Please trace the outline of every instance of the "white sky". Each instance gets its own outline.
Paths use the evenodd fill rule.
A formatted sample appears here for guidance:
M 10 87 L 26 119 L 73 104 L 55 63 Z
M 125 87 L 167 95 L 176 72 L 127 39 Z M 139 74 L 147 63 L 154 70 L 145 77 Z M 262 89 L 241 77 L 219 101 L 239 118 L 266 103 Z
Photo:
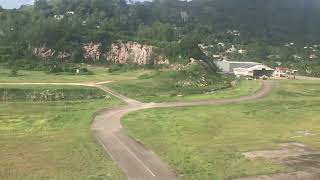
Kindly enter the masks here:
M 33 0 L 0 0 L 0 5 L 4 8 L 12 9 L 13 8 L 18 8 L 23 4 L 32 4 L 33 2 Z

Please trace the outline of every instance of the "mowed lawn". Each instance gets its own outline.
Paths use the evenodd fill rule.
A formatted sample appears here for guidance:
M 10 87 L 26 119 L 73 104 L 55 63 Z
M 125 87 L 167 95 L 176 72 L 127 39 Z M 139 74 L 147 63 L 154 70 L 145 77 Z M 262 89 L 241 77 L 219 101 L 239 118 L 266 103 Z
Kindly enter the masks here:
M 182 101 L 203 100 L 210 99 L 233 98 L 252 94 L 261 88 L 261 81 L 248 81 L 244 80 L 239 82 L 235 87 L 225 87 L 226 85 L 221 82 L 217 82 L 217 84 L 209 86 L 201 87 L 184 87 L 176 86 L 176 80 L 165 75 L 155 75 L 155 77 L 145 78 L 141 78 L 145 75 L 138 77 L 138 79 L 132 80 L 126 80 L 114 82 L 105 85 L 120 93 L 129 97 L 134 98 L 143 102 L 163 102 Z
M 121 105 L 122 102 L 96 89 L 80 87 L 49 87 L 43 86 L 25 87 L 26 89 L 17 88 L 13 86 L 7 87 L 1 86 L 0 91 L 1 95 L 0 108 L 0 179 L 25 180 L 25 179 L 36 180 L 45 180 L 49 179 L 66 180 L 89 180 L 106 179 L 115 180 L 126 179 L 117 166 L 104 151 L 97 142 L 90 131 L 90 125 L 96 111 L 105 108 L 109 108 Z M 4 92 L 8 98 L 10 96 L 9 101 L 3 101 Z M 50 94 L 46 99 L 41 95 L 47 92 Z M 57 94 L 54 99 L 52 94 Z M 33 95 L 31 99 L 30 93 Z
M 19 70 L 17 76 L 12 77 L 10 74 L 10 70 L 0 65 L 0 83 L 13 83 L 13 82 L 17 83 L 22 82 L 39 82 L 37 83 L 45 82 L 49 83 L 60 82 L 98 82 L 113 81 L 126 80 L 135 79 L 139 76 L 147 72 L 150 72 L 150 70 L 144 70 L 142 69 L 140 70 L 122 71 L 110 73 L 106 67 L 92 66 L 87 66 L 88 70 L 93 74 L 84 75 L 80 75 L 64 73 L 52 74 L 42 71 L 35 71 Z
M 135 138 L 149 148 L 153 150 L 165 160 L 175 169 L 182 179 L 189 180 L 208 180 L 231 179 L 235 177 L 248 176 L 262 174 L 269 174 L 289 171 L 293 170 L 266 160 L 259 160 L 251 161 L 244 158 L 242 152 L 271 149 L 277 148 L 280 143 L 291 142 L 298 142 L 303 143 L 313 148 L 320 149 L 320 81 L 299 81 L 289 80 L 287 81 L 276 81 L 274 91 L 269 97 L 254 102 L 237 104 L 179 108 L 170 108 L 146 110 L 130 114 L 123 119 L 123 123 L 131 136 Z M 312 136 L 305 136 L 300 132 L 307 132 Z

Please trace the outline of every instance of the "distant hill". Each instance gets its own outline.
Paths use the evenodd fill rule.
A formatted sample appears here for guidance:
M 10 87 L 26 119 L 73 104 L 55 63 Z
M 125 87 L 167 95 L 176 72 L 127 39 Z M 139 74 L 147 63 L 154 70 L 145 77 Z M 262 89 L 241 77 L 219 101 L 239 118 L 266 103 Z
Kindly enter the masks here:
M 65 51 L 73 55 L 73 59 L 81 62 L 82 44 L 92 42 L 101 43 L 104 49 L 110 48 L 111 44 L 117 40 L 132 41 L 153 45 L 159 47 L 159 52 L 176 61 L 188 61 L 189 57 L 204 58 L 197 44 L 211 45 L 211 54 L 222 55 L 235 60 L 249 60 L 262 61 L 272 65 L 279 64 L 297 67 L 303 66 L 306 72 L 308 67 L 318 67 L 320 54 L 314 46 L 320 44 L 320 25 L 318 21 L 320 17 L 320 0 L 260 0 L 256 1 L 248 0 L 194 0 L 190 1 L 170 0 L 154 0 L 150 2 L 143 2 L 129 3 L 125 0 L 37 0 L 34 6 L 17 10 L 7 10 L 1 14 L 0 35 L 0 43 L 5 44 L 22 41 L 25 47 L 36 47 L 45 46 L 56 51 Z M 224 53 L 232 46 L 249 51 L 246 55 L 228 54 Z M 217 46 L 219 42 L 225 44 L 224 48 Z

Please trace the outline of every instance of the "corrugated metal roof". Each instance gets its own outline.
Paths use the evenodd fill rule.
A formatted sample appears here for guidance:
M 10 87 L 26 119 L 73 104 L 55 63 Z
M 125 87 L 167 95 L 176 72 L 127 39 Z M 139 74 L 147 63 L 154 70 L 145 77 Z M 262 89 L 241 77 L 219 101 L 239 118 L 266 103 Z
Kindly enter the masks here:
M 250 67 L 247 68 L 243 67 L 239 68 L 235 68 L 233 69 L 242 70 L 250 71 L 259 70 L 271 70 L 269 71 L 273 70 L 275 70 L 265 65 L 259 64 L 261 65 L 257 65 Z

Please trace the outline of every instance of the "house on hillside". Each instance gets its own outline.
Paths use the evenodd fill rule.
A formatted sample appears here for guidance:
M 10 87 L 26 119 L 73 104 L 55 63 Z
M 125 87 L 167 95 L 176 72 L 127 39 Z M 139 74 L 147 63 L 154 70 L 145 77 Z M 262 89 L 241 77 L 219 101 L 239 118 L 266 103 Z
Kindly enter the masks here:
M 314 54 L 313 54 L 312 55 L 311 54 L 309 58 L 311 59 L 315 59 L 319 57 L 318 56 Z
M 64 18 L 64 15 L 54 15 L 54 18 L 58 20 L 60 20 Z
M 240 54 L 246 54 L 247 52 L 247 50 L 245 49 L 239 49 L 238 52 Z
M 68 15 L 74 15 L 74 11 L 69 11 L 65 13 Z
M 212 57 L 216 59 L 222 58 L 221 57 L 221 55 L 219 54 L 212 54 Z
M 217 45 L 217 46 L 224 47 L 225 47 L 225 43 L 219 42 Z
M 233 44 L 232 47 L 226 50 L 226 53 L 233 53 L 237 51 L 237 50 Z

